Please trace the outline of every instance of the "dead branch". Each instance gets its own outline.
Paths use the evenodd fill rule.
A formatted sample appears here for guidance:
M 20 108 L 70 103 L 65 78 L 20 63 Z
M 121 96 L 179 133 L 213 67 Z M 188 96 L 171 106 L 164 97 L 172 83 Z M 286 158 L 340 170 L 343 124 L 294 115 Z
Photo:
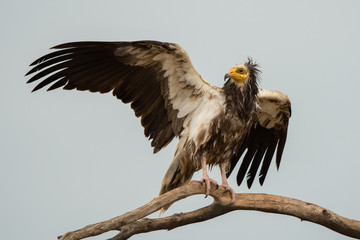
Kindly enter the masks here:
M 264 194 L 236 194 L 236 202 L 230 205 L 230 194 L 224 194 L 224 188 L 217 189 L 213 185 L 210 194 L 214 198 L 214 202 L 208 206 L 191 212 L 178 214 L 167 217 L 155 219 L 149 219 L 143 218 L 159 210 L 164 206 L 170 204 L 187 197 L 197 194 L 204 194 L 204 187 L 199 181 L 193 181 L 186 185 L 165 194 L 154 199 L 148 203 L 134 210 L 117 217 L 98 223 L 86 226 L 84 228 L 71 232 L 65 234 L 58 239 L 63 240 L 77 240 L 101 234 L 113 230 L 117 230 L 121 232 L 111 240 L 118 240 L 127 239 L 136 234 L 154 231 L 164 229 L 170 230 L 180 226 L 208 220 L 235 210 L 252 210 L 293 216 L 305 221 L 313 222 L 333 230 L 341 234 L 351 237 L 360 239 L 360 221 L 349 219 L 336 214 L 329 210 L 317 205 L 310 203 L 286 197 Z

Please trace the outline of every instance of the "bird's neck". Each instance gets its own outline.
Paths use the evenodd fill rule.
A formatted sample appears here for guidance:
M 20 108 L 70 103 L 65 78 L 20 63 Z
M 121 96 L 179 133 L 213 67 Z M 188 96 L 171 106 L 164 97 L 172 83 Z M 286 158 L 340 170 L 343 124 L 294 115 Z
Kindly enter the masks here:
M 226 82 L 223 88 L 226 96 L 226 111 L 229 112 L 235 113 L 240 119 L 245 121 L 245 123 L 248 122 L 255 112 L 256 108 L 256 98 L 258 93 L 258 89 L 257 85 L 256 80 L 251 81 L 250 79 L 240 86 L 229 80 Z

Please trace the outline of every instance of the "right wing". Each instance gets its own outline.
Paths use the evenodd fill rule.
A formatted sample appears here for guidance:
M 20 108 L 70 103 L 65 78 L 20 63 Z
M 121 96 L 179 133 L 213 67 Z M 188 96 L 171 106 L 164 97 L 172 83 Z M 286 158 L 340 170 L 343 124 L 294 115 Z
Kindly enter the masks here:
M 68 90 L 73 89 L 104 93 L 112 91 L 113 95 L 125 103 L 130 103 L 137 117 L 141 117 L 141 123 L 144 128 L 145 136 L 152 140 L 152 144 L 155 153 L 163 148 L 182 132 L 184 120 L 202 104 L 205 100 L 204 96 L 216 88 L 204 81 L 194 68 L 187 54 L 182 47 L 176 44 L 151 41 L 138 41 L 136 42 L 77 42 L 62 44 L 53 48 L 57 50 L 38 59 L 31 64 L 32 68 L 26 75 L 36 73 L 28 82 L 40 81 L 33 90 L 33 92 L 47 85 L 52 84 L 47 90 L 51 90 L 61 87 Z

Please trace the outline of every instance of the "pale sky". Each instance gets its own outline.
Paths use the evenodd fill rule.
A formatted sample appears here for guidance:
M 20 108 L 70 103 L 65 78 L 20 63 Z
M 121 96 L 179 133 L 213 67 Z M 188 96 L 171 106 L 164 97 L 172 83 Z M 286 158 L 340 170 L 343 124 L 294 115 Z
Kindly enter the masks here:
M 152 154 L 150 143 L 144 136 L 142 127 L 130 108 L 109 94 L 105 95 L 64 90 L 31 92 L 35 84 L 27 85 L 24 75 L 29 69 L 28 65 L 37 58 L 50 52 L 49 48 L 63 42 L 92 40 L 103 41 L 156 40 L 180 43 L 187 51 L 196 69 L 211 84 L 222 87 L 224 74 L 235 64 L 241 64 L 249 55 L 261 65 L 261 87 L 282 91 L 292 100 L 292 117 L 290 121 L 288 138 L 279 172 L 272 163 L 263 188 L 255 181 L 250 191 L 245 186 L 237 187 L 234 174 L 228 181 L 237 193 L 244 192 L 276 194 L 315 203 L 346 217 L 360 220 L 359 152 L 360 41 L 360 0 L 338 1 L 158 1 L 114 1 L 74 1 L 70 0 L 54 1 L 0 1 L 1 45 L 0 134 L 0 211 L 0 239 L 53 239 L 66 232 L 120 215 L 144 204 L 158 195 L 162 178 L 172 159 L 177 140 L 156 155 Z M 257 212 L 237 211 L 206 222 L 191 225 L 168 231 L 159 231 L 136 236 L 132 239 L 220 239 L 224 238 L 251 239 L 350 239 L 323 227 L 288 216 Z M 212 199 L 199 195 L 173 205 L 166 214 L 188 211 L 211 203 Z M 210 172 L 210 176 L 220 181 L 220 176 L 217 167 Z M 113 232 L 94 239 L 105 239 L 117 233 Z M 195 174 L 194 179 L 199 180 L 201 174 Z

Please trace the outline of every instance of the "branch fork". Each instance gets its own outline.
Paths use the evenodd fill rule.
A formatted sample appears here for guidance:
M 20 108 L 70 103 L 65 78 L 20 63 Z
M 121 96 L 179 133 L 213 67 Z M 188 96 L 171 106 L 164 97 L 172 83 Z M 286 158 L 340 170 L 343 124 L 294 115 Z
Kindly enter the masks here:
M 198 181 L 193 181 L 188 184 L 157 197 L 148 203 L 134 210 L 108 220 L 90 225 L 75 231 L 69 232 L 59 237 L 59 240 L 78 240 L 93 236 L 99 235 L 109 231 L 116 230 L 120 232 L 110 240 L 120 240 L 127 239 L 136 234 L 149 232 L 159 230 L 170 230 L 182 226 L 194 223 L 208 220 L 235 210 L 249 210 L 288 215 L 296 217 L 304 221 L 309 221 L 321 225 L 344 235 L 355 238 L 360 239 L 360 221 L 349 219 L 341 216 L 329 210 L 317 205 L 299 200 L 281 196 L 265 194 L 236 194 L 236 201 L 230 205 L 231 197 L 224 187 L 221 186 L 217 189 L 215 185 L 211 185 L 210 194 L 208 194 L 214 198 L 214 202 L 208 206 L 190 212 L 177 214 L 166 217 L 154 219 L 149 219 L 145 217 L 159 210 L 163 207 L 190 196 L 198 194 L 204 194 L 204 186 Z

